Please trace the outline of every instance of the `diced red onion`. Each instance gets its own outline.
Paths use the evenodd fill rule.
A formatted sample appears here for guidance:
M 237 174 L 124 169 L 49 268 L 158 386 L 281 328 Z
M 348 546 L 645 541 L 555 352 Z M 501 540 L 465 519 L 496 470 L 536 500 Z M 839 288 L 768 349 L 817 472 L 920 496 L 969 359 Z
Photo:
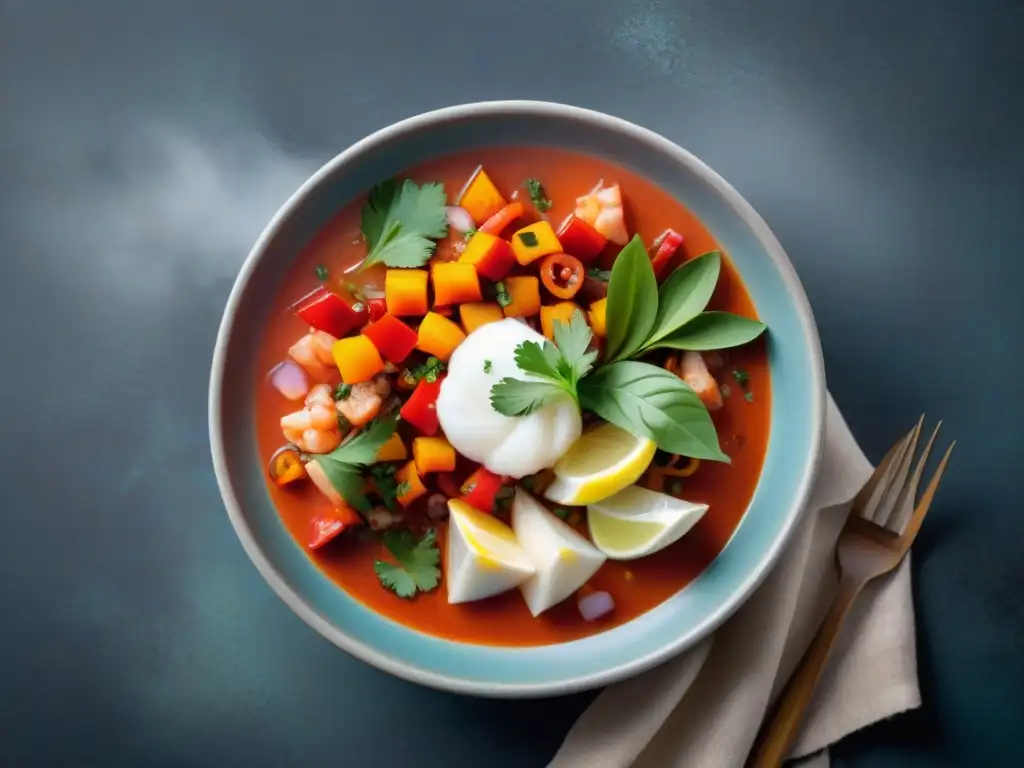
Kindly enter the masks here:
M 446 206 L 445 211 L 447 220 L 450 227 L 460 233 L 464 233 L 475 227 L 475 223 L 470 213 L 464 208 L 457 206 Z
M 583 597 L 578 600 L 578 608 L 585 621 L 593 621 L 604 616 L 614 610 L 615 606 L 613 598 L 608 592 L 601 591 L 591 593 Z
M 309 391 L 309 381 L 303 368 L 291 361 L 285 361 L 276 366 L 270 372 L 271 383 L 286 399 L 294 401 L 304 398 Z

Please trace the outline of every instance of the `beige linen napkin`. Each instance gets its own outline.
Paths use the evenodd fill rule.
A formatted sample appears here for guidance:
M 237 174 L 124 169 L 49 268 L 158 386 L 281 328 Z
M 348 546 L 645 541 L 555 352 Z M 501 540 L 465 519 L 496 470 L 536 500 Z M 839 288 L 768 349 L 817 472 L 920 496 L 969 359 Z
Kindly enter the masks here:
M 805 651 L 827 609 L 837 583 L 834 548 L 853 498 L 873 471 L 829 395 L 822 463 L 804 518 L 775 569 L 744 606 L 711 637 L 671 662 L 604 690 L 573 726 L 549 768 L 738 768 L 743 765 L 766 713 Z M 871 723 L 919 706 L 909 557 L 896 572 L 870 585 L 858 601 L 840 637 L 792 754 L 793 758 L 814 755 L 800 767 L 828 768 L 826 746 Z

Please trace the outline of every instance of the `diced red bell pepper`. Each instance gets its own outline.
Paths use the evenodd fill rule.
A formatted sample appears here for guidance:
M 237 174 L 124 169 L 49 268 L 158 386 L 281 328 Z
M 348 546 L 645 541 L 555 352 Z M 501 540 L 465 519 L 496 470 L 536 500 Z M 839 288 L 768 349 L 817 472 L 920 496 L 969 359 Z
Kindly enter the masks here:
M 308 548 L 314 550 L 323 546 L 338 536 L 345 530 L 363 523 L 361 516 L 351 508 L 344 506 L 335 509 L 332 514 L 314 516 L 311 521 Z
M 652 267 L 656 277 L 660 277 L 662 273 L 676 254 L 682 245 L 684 240 L 683 236 L 669 227 L 653 243 Z
M 387 312 L 386 299 L 382 297 L 380 298 L 376 298 L 368 299 L 366 303 L 368 308 L 369 318 L 370 322 L 375 322 L 381 319 Z
M 358 303 L 353 306 L 321 285 L 292 306 L 296 315 L 313 328 L 339 338 L 346 336 L 349 332 L 365 323 L 367 315 L 365 305 Z
M 478 510 L 490 514 L 494 511 L 497 495 L 504 483 L 502 477 L 493 473 L 481 466 L 468 477 L 461 489 L 463 500 Z
M 592 260 L 602 251 L 607 243 L 607 239 L 589 224 L 573 215 L 569 215 L 557 231 L 557 237 L 564 252 L 584 261 Z
M 390 314 L 385 314 L 382 318 L 364 327 L 362 331 L 363 335 L 367 336 L 383 357 L 393 363 L 398 364 L 402 362 L 416 346 L 418 339 L 418 333 L 396 317 Z
M 439 473 L 436 478 L 439 489 L 450 499 L 461 497 L 461 490 L 454 473 Z
M 422 433 L 429 436 L 435 435 L 439 427 L 439 422 L 436 410 L 436 403 L 444 376 L 438 376 L 434 382 L 429 382 L 424 378 L 417 385 L 409 399 L 402 407 L 400 413 L 401 418 L 415 427 Z

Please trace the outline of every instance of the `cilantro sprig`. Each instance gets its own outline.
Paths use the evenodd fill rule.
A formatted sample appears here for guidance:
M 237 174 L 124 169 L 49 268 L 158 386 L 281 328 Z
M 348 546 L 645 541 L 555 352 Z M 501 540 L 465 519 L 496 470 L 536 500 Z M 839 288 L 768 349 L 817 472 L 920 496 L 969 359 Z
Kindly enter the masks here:
M 544 213 L 550 209 L 553 204 L 551 200 L 547 198 L 546 193 L 540 181 L 535 178 L 529 178 L 524 181 L 522 185 L 526 190 L 534 206 L 539 212 Z
M 590 372 L 597 357 L 597 352 L 590 349 L 592 332 L 578 309 L 573 314 L 568 324 L 557 320 L 554 325 L 555 343 L 528 341 L 520 343 L 513 353 L 518 368 L 534 378 L 527 380 L 505 377 L 491 388 L 491 406 L 498 412 L 508 416 L 522 416 L 527 415 L 568 394 L 579 407 L 577 387 L 581 379 Z
M 446 197 L 443 185 L 439 183 L 428 183 L 421 186 L 408 179 L 400 184 L 397 179 L 390 179 L 372 188 L 369 193 L 367 203 L 362 212 L 361 228 L 368 246 L 368 253 L 361 268 L 381 263 L 387 266 L 413 268 L 421 266 L 429 260 L 436 246 L 435 240 L 447 235 L 447 221 L 445 213 Z
M 364 469 L 374 462 L 380 449 L 396 430 L 399 415 L 395 414 L 372 422 L 367 427 L 343 442 L 332 452 L 311 457 L 317 462 L 332 485 L 349 505 L 365 515 L 371 511 L 372 507 L 366 495 L 367 488 L 363 473 Z
M 436 544 L 436 529 L 430 529 L 418 541 L 410 530 L 388 530 L 381 535 L 381 541 L 398 563 L 375 560 L 374 569 L 382 585 L 402 598 L 410 599 L 418 592 L 429 592 L 436 588 L 440 581 L 440 552 Z

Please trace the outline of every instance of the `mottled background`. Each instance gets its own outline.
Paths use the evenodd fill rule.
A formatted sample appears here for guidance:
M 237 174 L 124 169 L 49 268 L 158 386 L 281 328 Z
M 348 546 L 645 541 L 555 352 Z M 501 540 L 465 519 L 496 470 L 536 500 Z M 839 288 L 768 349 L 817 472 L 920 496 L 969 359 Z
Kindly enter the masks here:
M 531 702 L 476 701 L 419 689 L 352 660 L 316 636 L 273 595 L 244 557 L 223 512 L 209 461 L 205 411 L 208 368 L 217 324 L 236 269 L 268 216 L 313 169 L 357 138 L 398 118 L 456 102 L 515 97 L 568 101 L 633 119 L 685 145 L 730 179 L 773 226 L 805 282 L 821 328 L 831 389 L 870 456 L 874 459 L 925 410 L 960 440 L 951 472 L 914 552 L 924 710 L 856 735 L 837 750 L 840 766 L 1000 766 L 1018 763 L 1024 710 L 1024 518 L 1019 501 L 1024 263 L 1024 5 L 1018 0 L 775 0 L 621 0 L 295 2 L 0 0 L 0 352 L 4 360 L 0 523 L 0 766 L 278 766 L 321 763 L 349 766 L 543 766 L 588 697 Z

